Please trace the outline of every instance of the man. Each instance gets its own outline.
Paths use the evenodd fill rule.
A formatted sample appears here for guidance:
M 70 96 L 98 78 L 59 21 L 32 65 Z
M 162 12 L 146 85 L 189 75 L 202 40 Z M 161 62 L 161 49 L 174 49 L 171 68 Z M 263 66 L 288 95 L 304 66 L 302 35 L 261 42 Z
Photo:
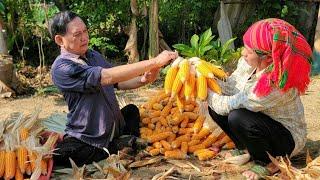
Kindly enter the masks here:
M 68 105 L 69 112 L 67 116 L 68 120 L 63 141 L 57 145 L 58 150 L 54 153 L 60 154 L 53 157 L 57 165 L 69 165 L 69 156 L 79 166 L 104 159 L 108 156 L 102 148 L 107 148 L 111 153 L 115 153 L 124 146 L 129 145 L 134 145 L 134 138 L 124 140 L 118 137 L 125 134 L 139 136 L 139 113 L 138 108 L 134 105 L 129 105 L 120 110 L 115 95 L 114 88 L 123 89 L 131 89 L 140 87 L 155 80 L 161 67 L 167 64 L 178 56 L 176 52 L 165 51 L 161 53 L 153 59 L 141 61 L 137 63 L 113 67 L 106 61 L 102 55 L 95 51 L 87 49 L 89 40 L 87 28 L 85 24 L 78 15 L 69 11 L 65 11 L 57 14 L 52 18 L 49 29 L 51 36 L 54 40 L 61 50 L 61 54 L 57 57 L 52 66 L 52 78 L 55 85 L 61 90 Z

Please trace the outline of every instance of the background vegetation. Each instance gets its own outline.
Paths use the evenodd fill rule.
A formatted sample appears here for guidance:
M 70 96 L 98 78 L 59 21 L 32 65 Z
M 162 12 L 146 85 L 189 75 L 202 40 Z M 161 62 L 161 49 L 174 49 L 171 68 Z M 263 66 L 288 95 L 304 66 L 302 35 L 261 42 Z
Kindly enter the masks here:
M 123 52 L 128 36 L 124 33 L 126 28 L 130 25 L 130 0 L 97 0 L 93 1 L 89 0 L 1 0 L 2 21 L 7 34 L 7 41 L 9 52 L 13 57 L 17 67 L 27 65 L 37 66 L 42 65 L 51 65 L 53 61 L 59 52 L 58 48 L 50 38 L 47 29 L 48 21 L 53 14 L 62 10 L 71 10 L 79 14 L 86 22 L 89 28 L 90 38 L 90 46 L 99 51 L 115 62 L 126 62 L 126 57 Z M 168 0 L 159 0 L 159 28 L 163 35 L 165 40 L 171 48 L 173 44 L 181 43 L 188 44 L 192 35 L 202 33 L 211 27 L 213 34 L 217 36 L 215 14 L 219 9 L 219 0 L 177 0 L 172 1 Z M 271 17 L 278 17 L 286 20 L 297 27 L 304 34 L 311 32 L 306 32 L 303 25 L 299 25 L 301 14 L 308 13 L 301 5 L 294 1 L 262 0 L 256 0 L 253 8 L 252 15 L 246 19 L 245 23 L 233 29 L 234 37 L 238 37 L 235 41 L 237 47 L 241 47 L 241 37 L 246 28 L 256 20 Z M 141 50 L 143 42 L 143 31 L 142 27 L 146 25 L 147 17 L 138 17 L 138 49 Z M 147 0 L 137 0 L 141 8 L 144 4 L 148 7 L 150 2 Z M 142 59 L 146 57 L 139 57 Z

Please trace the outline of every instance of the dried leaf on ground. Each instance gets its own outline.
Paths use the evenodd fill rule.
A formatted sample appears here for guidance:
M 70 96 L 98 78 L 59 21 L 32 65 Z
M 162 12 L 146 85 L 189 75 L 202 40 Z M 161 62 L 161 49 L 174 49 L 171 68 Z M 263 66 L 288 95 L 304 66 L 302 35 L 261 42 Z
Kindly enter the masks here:
M 154 157 L 156 158 L 147 159 L 139 161 L 134 162 L 129 165 L 129 168 L 134 168 L 141 167 L 152 164 L 158 163 L 162 161 L 163 157 Z

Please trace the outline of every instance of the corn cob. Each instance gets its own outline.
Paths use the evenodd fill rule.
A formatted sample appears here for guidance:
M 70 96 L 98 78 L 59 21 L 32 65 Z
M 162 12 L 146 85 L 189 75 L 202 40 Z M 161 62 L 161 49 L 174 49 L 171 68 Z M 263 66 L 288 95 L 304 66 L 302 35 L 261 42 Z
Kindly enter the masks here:
M 180 128 L 186 128 L 187 125 L 189 121 L 189 117 L 185 115 L 183 115 L 183 119 L 181 123 L 180 124 Z
M 16 162 L 16 153 L 13 151 L 6 151 L 5 158 L 5 173 L 4 175 L 5 179 L 11 179 L 15 177 L 16 165 L 17 167 Z
M 152 143 L 155 142 L 166 139 L 171 133 L 172 132 L 163 132 L 161 133 L 155 134 L 148 137 L 148 142 Z
M 213 134 L 210 134 L 202 143 L 206 148 L 212 146 L 215 141 L 216 141 L 218 137 Z
M 153 148 L 154 147 L 158 149 L 162 148 L 162 144 L 159 142 L 154 142 L 153 144 Z
M 205 137 L 210 134 L 210 130 L 207 128 L 203 127 L 198 134 L 195 134 L 192 138 L 192 140 L 200 139 L 199 140 Z
M 209 79 L 208 77 L 207 82 L 207 84 L 210 89 L 214 92 L 218 94 L 221 94 L 222 92 L 221 88 L 220 87 L 214 79 Z
M 19 132 L 20 130 L 20 139 L 21 141 L 25 141 L 29 136 L 29 130 L 27 128 L 24 127 L 20 128 Z
M 24 179 L 23 174 L 20 170 L 18 166 L 16 167 L 15 176 L 15 180 L 23 180 Z
M 189 146 L 188 148 L 188 152 L 192 153 L 196 151 L 197 150 L 201 149 L 205 149 L 205 146 L 202 144 L 196 144 L 198 145 Z
M 201 129 L 204 121 L 205 119 L 206 118 L 202 115 L 200 115 L 195 122 L 193 128 L 194 133 L 198 133 Z
M 161 112 L 161 116 L 165 117 L 169 114 L 172 107 L 172 102 L 168 102 L 168 104 L 163 108 Z
M 200 140 L 198 139 L 194 139 L 196 140 L 192 140 L 188 142 L 188 146 L 194 146 L 200 143 Z
M 154 103 L 152 106 L 153 109 L 156 110 L 160 110 L 160 112 L 163 108 L 163 105 L 162 105 L 158 103 Z
M 165 150 L 172 150 L 172 148 L 170 144 L 171 143 L 166 142 L 168 141 L 162 140 L 160 142 L 162 146 Z
M 188 81 L 189 76 L 189 72 L 190 66 L 189 61 L 186 59 L 185 59 L 181 61 L 179 65 L 179 69 L 178 74 L 179 77 L 181 82 L 184 83 L 187 79 Z
M 204 76 L 204 77 L 209 78 L 213 78 L 214 76 L 214 75 L 211 71 L 211 70 L 206 61 L 201 60 L 201 61 L 196 64 L 196 70 Z
M 220 79 L 224 80 L 227 76 L 227 74 L 221 69 L 208 62 L 204 62 L 209 66 L 206 67 L 209 67 L 211 71 L 214 75 L 215 76 L 219 78 Z
M 160 153 L 160 149 L 156 149 L 158 148 L 154 149 L 153 149 L 149 151 L 149 153 L 151 156 L 155 156 L 159 154 Z
M 181 151 L 186 154 L 187 154 L 188 150 L 188 143 L 184 141 L 185 142 L 181 142 Z
M 174 81 L 172 87 L 171 95 L 171 99 L 173 99 L 178 93 L 179 95 L 180 89 L 181 91 L 182 85 L 183 85 L 178 76 L 178 74 Z
M 235 148 L 235 146 L 234 141 L 233 143 L 232 141 L 227 143 L 221 148 L 226 149 L 231 149 Z
M 5 172 L 5 156 L 6 152 L 4 150 L 0 150 L 0 178 L 3 177 L 3 176 Z
M 213 151 L 209 150 L 204 150 L 206 151 L 203 151 L 199 153 L 198 154 L 198 159 L 201 161 L 210 159 L 214 157 L 217 153 Z
M 166 75 L 164 84 L 164 88 L 167 95 L 170 95 L 171 93 L 172 88 L 174 80 L 175 80 L 178 70 L 178 67 L 170 67 Z
M 196 72 L 190 72 L 189 77 L 185 84 L 184 93 L 184 95 L 187 101 L 191 99 L 192 97 L 192 92 L 194 91 L 195 87 L 196 80 L 195 73 Z
M 192 122 L 198 118 L 198 114 L 191 112 L 184 112 L 182 113 L 188 117 L 190 122 Z
M 203 101 L 206 100 L 207 96 L 207 82 L 205 77 L 199 73 L 197 73 L 197 98 L 198 98 Z
M 178 96 L 176 98 L 177 106 L 181 114 L 184 110 L 184 105 L 185 103 L 183 98 Z
M 26 156 L 28 156 L 28 152 L 26 148 L 27 147 L 21 146 L 18 148 L 17 149 L 17 162 L 18 162 L 17 164 L 22 174 L 24 174 L 26 169 L 28 157 Z
M 174 150 L 170 151 L 166 151 L 165 154 L 165 158 L 170 159 L 185 159 L 187 157 L 186 153 L 185 153 L 180 150 Z

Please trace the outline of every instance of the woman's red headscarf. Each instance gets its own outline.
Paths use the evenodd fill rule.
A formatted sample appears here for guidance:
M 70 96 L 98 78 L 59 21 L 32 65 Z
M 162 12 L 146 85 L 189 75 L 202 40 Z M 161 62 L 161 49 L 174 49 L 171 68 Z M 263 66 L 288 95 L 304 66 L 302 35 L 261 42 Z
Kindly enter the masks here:
M 259 55 L 267 55 L 273 58 L 273 62 L 259 79 L 254 91 L 257 96 L 265 96 L 269 94 L 274 87 L 278 88 L 284 92 L 291 88 L 296 88 L 300 94 L 305 92 L 310 81 L 311 59 L 312 51 L 310 46 L 302 35 L 290 24 L 285 21 L 278 19 L 266 19 L 254 23 L 246 32 L 243 37 L 244 44 L 255 51 Z

